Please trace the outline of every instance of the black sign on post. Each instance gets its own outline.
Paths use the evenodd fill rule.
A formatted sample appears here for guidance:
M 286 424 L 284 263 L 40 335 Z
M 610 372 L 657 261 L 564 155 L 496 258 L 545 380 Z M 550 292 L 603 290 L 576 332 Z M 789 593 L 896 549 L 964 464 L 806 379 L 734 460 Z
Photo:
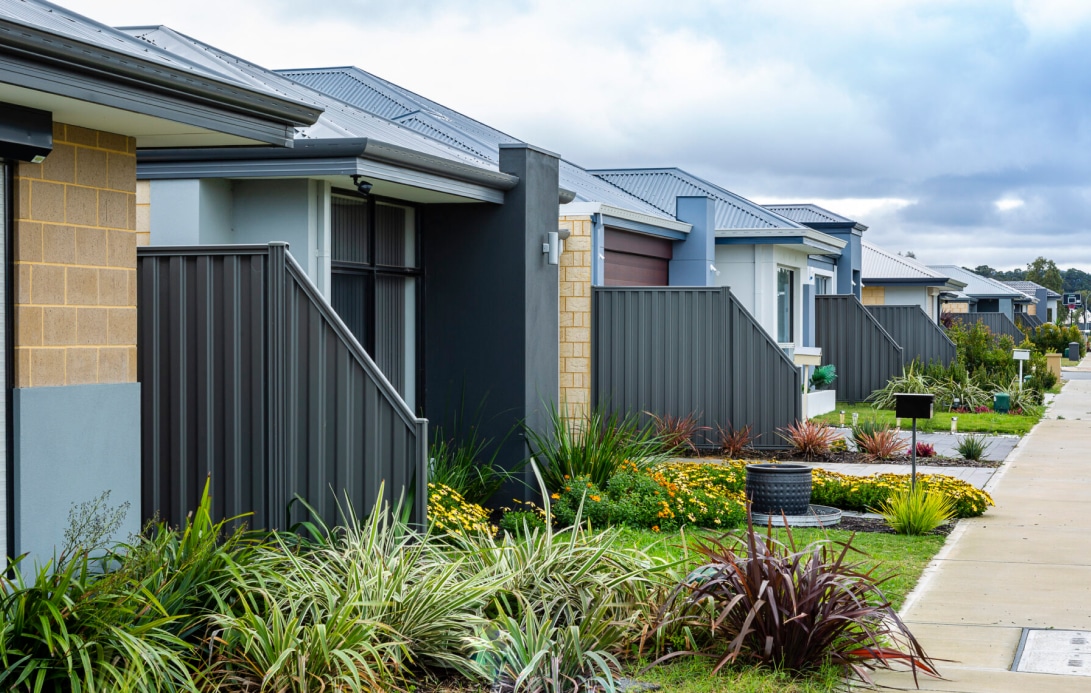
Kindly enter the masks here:
M 917 435 L 917 418 L 931 419 L 933 415 L 934 395 L 926 394 L 896 393 L 896 417 L 913 419 L 912 430 L 911 459 L 911 491 L 915 490 L 917 447 L 916 439 Z

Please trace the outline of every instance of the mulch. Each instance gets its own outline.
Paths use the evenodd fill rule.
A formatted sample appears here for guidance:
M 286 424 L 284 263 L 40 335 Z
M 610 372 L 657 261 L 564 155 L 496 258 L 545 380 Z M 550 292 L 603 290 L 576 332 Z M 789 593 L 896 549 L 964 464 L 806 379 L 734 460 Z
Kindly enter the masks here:
M 843 515 L 840 524 L 829 528 L 857 532 L 897 534 L 883 519 Z M 926 535 L 947 536 L 952 532 L 955 526 L 954 521 L 943 524 Z

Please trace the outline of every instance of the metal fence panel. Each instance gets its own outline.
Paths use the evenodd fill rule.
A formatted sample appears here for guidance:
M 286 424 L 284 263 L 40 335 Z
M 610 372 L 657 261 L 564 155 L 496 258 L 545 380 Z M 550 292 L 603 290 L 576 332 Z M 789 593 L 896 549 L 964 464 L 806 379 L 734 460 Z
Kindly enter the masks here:
M 873 305 L 866 307 L 903 350 L 903 360 L 907 364 L 917 360 L 926 365 L 933 362 L 940 363 L 947 368 L 956 357 L 956 348 L 941 326 L 929 318 L 919 305 L 887 306 Z
M 610 410 L 626 413 L 683 416 L 697 414 L 701 425 L 710 427 L 709 441 L 715 441 L 716 425 L 752 426 L 760 447 L 780 447 L 774 431 L 797 420 L 801 414 L 800 375 L 795 366 L 725 288 L 638 288 L 596 287 L 593 291 L 593 402 Z
M 815 344 L 822 349 L 822 362 L 835 364 L 837 373 L 835 387 L 838 399 L 849 402 L 862 402 L 875 390 L 883 387 L 890 378 L 901 373 L 904 362 L 902 348 L 858 299 L 851 295 L 822 295 L 815 298 Z
M 962 322 L 965 326 L 970 326 L 977 322 L 983 323 L 995 335 L 1008 335 L 1018 344 L 1022 342 L 1025 336 L 1008 315 L 1000 312 L 985 312 L 981 313 L 956 313 L 950 314 L 953 319 Z
M 1017 313 L 1015 316 L 1015 321 L 1018 326 L 1025 329 L 1035 329 L 1042 326 L 1044 323 L 1041 318 L 1036 315 L 1025 313 Z
M 426 422 L 413 416 L 396 392 L 281 244 L 254 246 L 138 249 L 138 284 L 140 293 L 138 374 L 142 387 L 142 512 L 145 519 L 157 514 L 171 523 L 181 523 L 196 504 L 206 478 L 210 478 L 215 515 L 222 518 L 251 512 L 250 526 L 284 529 L 304 516 L 290 507 L 297 496 L 309 502 L 324 522 L 338 522 L 337 500 L 348 500 L 357 512 L 366 512 L 378 497 L 380 484 L 385 481 L 385 498 L 396 500 L 403 488 L 412 498 L 411 519 L 426 521 Z

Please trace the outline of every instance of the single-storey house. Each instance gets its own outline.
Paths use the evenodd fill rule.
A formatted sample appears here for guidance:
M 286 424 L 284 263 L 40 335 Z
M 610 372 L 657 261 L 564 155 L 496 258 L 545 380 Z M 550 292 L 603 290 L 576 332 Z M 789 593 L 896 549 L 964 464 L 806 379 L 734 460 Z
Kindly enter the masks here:
M 893 253 L 866 241 L 861 244 L 862 254 L 862 292 L 860 296 L 863 305 L 918 305 L 933 321 L 938 322 L 944 309 L 942 303 L 944 297 L 953 298 L 966 286 L 966 282 L 938 268 L 929 267 L 912 258 Z
M 111 490 L 110 505 L 132 504 L 120 531 L 138 531 L 140 524 L 141 385 L 137 382 L 137 153 L 147 147 L 256 147 L 279 152 L 292 145 L 294 129 L 314 123 L 322 109 L 257 85 L 233 80 L 53 4 L 37 0 L 0 4 L 0 227 L 3 233 L 0 291 L 5 358 L 0 360 L 5 389 L 0 404 L 0 562 L 29 551 L 33 560 L 47 561 L 61 545 L 70 509 Z
M 1057 314 L 1058 301 L 1062 298 L 1061 294 L 1031 281 L 1002 281 L 1008 286 L 1024 293 L 1034 299 L 1033 303 L 1026 304 L 1024 313 L 1037 317 L 1041 322 L 1053 322 Z
M 1015 313 L 1023 310 L 1034 301 L 1026 294 L 998 280 L 984 277 L 964 268 L 953 265 L 930 265 L 930 269 L 965 283 L 964 287 L 951 296 L 945 296 L 941 299 L 943 311 L 957 313 L 1000 313 L 1007 316 L 1008 320 L 1014 320 Z

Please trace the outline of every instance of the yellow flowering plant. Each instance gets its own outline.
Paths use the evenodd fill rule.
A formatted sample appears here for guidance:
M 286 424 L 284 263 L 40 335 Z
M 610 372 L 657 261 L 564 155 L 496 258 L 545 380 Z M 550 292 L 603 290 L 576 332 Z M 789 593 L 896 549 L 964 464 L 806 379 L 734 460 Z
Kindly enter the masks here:
M 467 502 L 457 491 L 443 484 L 429 483 L 428 521 L 432 530 L 438 533 L 454 534 L 458 535 L 470 533 L 495 533 L 497 528 L 489 524 L 489 511 L 477 504 Z

